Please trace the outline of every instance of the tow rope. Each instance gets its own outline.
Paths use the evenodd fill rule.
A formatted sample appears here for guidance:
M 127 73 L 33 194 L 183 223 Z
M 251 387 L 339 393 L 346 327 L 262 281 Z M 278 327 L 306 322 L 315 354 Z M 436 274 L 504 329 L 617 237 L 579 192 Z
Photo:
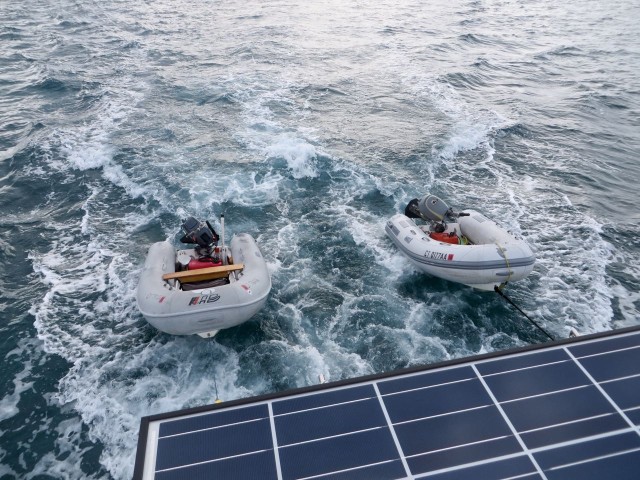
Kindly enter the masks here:
M 222 400 L 219 399 L 217 384 L 216 377 L 214 373 L 213 378 L 214 379 L 215 395 L 216 397 L 214 403 L 222 403 Z
M 536 327 L 546 335 L 551 341 L 555 341 L 554 337 L 552 336 L 544 329 L 537 323 L 532 319 L 522 310 L 509 298 L 502 292 L 502 288 L 506 285 L 506 282 L 498 286 L 494 286 L 494 291 L 497 293 L 515 308 Z
M 214 402 L 215 404 L 222 403 L 222 401 L 219 397 L 218 391 L 217 380 L 216 375 L 214 370 L 212 374 L 214 383 L 215 394 L 215 398 Z M 212 358 L 214 358 L 214 350 L 213 341 L 210 341 L 209 344 L 210 349 Z

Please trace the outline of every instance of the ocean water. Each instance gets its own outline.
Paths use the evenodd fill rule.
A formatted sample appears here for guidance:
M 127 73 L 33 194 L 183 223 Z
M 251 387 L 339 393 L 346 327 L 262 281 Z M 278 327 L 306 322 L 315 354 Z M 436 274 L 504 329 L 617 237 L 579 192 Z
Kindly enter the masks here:
M 211 403 L 216 396 L 228 400 L 318 383 L 318 374 L 336 380 L 545 341 L 545 337 L 499 297 L 417 273 L 384 235 L 384 223 L 411 199 L 430 191 L 458 208 L 473 207 L 525 238 L 538 256 L 533 274 L 508 288 L 509 296 L 555 337 L 565 337 L 572 326 L 587 334 L 640 323 L 640 213 L 637 196 L 640 179 L 640 5 L 635 0 L 567 2 L 516 0 L 443 2 L 410 0 L 228 1 L 0 1 L 0 356 L 0 479 L 128 479 L 132 475 L 140 416 Z M 136 310 L 135 287 L 149 244 L 165 239 L 178 243 L 180 220 L 190 214 L 216 222 L 224 212 L 228 235 L 245 231 L 257 238 L 272 274 L 273 288 L 266 308 L 252 320 L 211 340 L 170 336 L 152 329 Z

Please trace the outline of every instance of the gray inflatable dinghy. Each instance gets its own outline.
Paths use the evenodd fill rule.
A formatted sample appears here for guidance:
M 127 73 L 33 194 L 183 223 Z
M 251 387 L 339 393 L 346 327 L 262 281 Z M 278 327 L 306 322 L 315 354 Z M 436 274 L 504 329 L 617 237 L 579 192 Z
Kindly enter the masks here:
M 219 330 L 239 325 L 252 317 L 264 307 L 271 288 L 271 281 L 265 261 L 253 237 L 245 233 L 234 235 L 229 246 L 224 246 L 224 216 L 221 216 L 222 245 L 218 246 L 219 237 L 209 222 L 201 222 L 192 217 L 184 221 L 182 227 L 185 233 L 180 242 L 195 244 L 195 248 L 177 250 L 167 241 L 154 243 L 150 248 L 142 272 L 137 291 L 137 303 L 140 311 L 147 321 L 157 329 L 170 334 L 179 335 L 197 334 L 203 337 L 213 337 Z
M 456 214 L 444 201 L 435 196 L 427 194 L 421 199 L 413 199 L 407 206 L 404 214 L 396 214 L 387 223 L 385 230 L 388 236 L 404 255 L 420 270 L 443 279 L 464 284 L 480 290 L 492 290 L 500 288 L 510 282 L 521 280 L 532 272 L 535 261 L 535 256 L 532 250 L 524 240 L 511 234 L 491 220 L 474 210 L 465 210 Z M 425 225 L 418 225 L 413 219 L 419 219 L 429 222 Z

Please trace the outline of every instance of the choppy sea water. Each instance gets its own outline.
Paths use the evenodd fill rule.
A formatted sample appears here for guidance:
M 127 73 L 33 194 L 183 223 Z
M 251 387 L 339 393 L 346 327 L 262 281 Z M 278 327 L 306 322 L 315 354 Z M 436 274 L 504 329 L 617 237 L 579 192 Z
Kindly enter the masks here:
M 319 374 L 335 380 L 545 341 L 544 337 L 496 295 L 418 274 L 385 237 L 383 224 L 412 198 L 431 191 L 458 208 L 474 207 L 529 241 L 538 258 L 533 274 L 508 288 L 511 298 L 556 337 L 566 336 L 571 326 L 588 333 L 639 324 L 640 216 L 637 201 L 640 166 L 640 7 L 637 2 L 467 1 L 228 1 L 87 2 L 30 0 L 0 3 L 0 266 L 0 479 L 128 479 L 132 475 L 140 416 L 210 403 L 216 396 L 228 400 L 317 383 Z M 136 310 L 134 292 L 149 244 L 167 238 L 177 243 L 180 219 L 190 214 L 214 220 L 224 212 L 228 234 L 245 231 L 256 237 L 268 262 L 274 287 L 266 308 L 247 324 L 221 332 L 214 340 L 168 336 L 151 328 Z

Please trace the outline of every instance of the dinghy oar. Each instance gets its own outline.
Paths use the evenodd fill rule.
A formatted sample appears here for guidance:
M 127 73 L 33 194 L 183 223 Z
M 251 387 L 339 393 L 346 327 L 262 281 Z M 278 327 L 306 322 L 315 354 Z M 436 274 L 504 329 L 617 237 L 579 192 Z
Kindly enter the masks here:
M 515 308 L 527 318 L 530 322 L 547 336 L 550 340 L 555 341 L 555 339 L 545 330 L 532 319 L 522 310 L 510 299 L 504 294 L 499 286 L 495 286 L 493 290 L 497 293 Z

